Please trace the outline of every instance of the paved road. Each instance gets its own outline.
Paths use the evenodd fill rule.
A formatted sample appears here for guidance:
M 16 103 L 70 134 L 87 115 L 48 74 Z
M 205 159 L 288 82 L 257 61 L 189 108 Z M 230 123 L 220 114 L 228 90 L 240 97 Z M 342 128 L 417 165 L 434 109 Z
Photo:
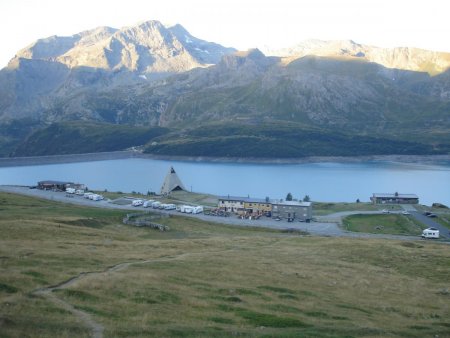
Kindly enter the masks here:
M 337 213 L 325 216 L 318 217 L 318 222 L 307 223 L 301 222 L 297 222 L 277 221 L 270 218 L 262 218 L 258 220 L 243 220 L 236 217 L 220 217 L 201 214 L 194 215 L 190 214 L 181 214 L 175 211 L 158 211 L 158 212 L 187 217 L 192 217 L 213 223 L 253 227 L 262 227 L 281 230 L 295 229 L 296 230 L 306 231 L 312 235 L 338 237 L 367 238 L 400 239 L 398 240 L 416 240 L 420 237 L 380 234 L 373 234 L 352 232 L 343 230 L 339 225 L 342 217 L 354 214 L 368 213 L 366 214 L 376 214 L 381 212 L 364 212 L 358 211 Z M 47 191 L 20 186 L 0 186 L 0 191 L 32 196 L 61 202 L 93 207 L 124 210 L 143 211 L 148 210 L 141 207 L 137 208 L 130 205 L 120 205 L 111 203 L 107 200 L 99 201 L 92 201 L 76 195 L 71 195 L 68 198 L 66 193 L 60 192 Z
M 433 218 L 428 217 L 417 211 L 411 211 L 410 214 L 417 220 L 427 225 L 427 227 L 432 227 L 438 229 L 440 237 L 447 239 L 449 239 L 450 237 L 449 229 L 445 227 L 437 222 L 434 221 Z
M 441 237 L 446 239 L 450 239 L 450 234 L 449 229 L 435 221 L 434 220 L 433 218 L 428 217 L 424 215 L 420 212 L 415 209 L 414 205 L 402 205 L 402 208 L 406 211 L 407 211 L 418 221 L 424 224 L 428 227 L 433 227 L 439 230 L 440 236 Z

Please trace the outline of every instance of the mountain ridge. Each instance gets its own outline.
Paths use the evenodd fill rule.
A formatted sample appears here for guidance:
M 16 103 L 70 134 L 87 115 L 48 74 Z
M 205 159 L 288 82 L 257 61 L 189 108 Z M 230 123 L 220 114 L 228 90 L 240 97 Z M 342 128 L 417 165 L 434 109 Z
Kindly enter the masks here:
M 412 47 L 404 47 L 384 48 L 357 43 L 352 40 L 327 40 L 310 39 L 299 43 L 291 47 L 276 49 L 267 48 L 264 52 L 268 55 L 291 58 L 290 57 L 298 58 L 308 55 L 314 55 L 318 56 L 359 58 L 380 64 L 388 68 L 394 68 L 406 70 L 421 71 L 425 71 L 432 75 L 436 75 L 446 71 L 450 68 L 450 53 L 445 52 L 433 51 Z
M 410 149 L 447 149 L 445 145 L 450 143 L 450 69 L 444 70 L 449 55 L 413 49 L 400 49 L 383 52 L 378 59 L 387 62 L 389 66 L 373 61 L 375 53 L 367 46 L 350 41 L 329 43 L 316 40 L 289 52 L 279 52 L 281 56 L 267 56 L 259 49 L 240 51 L 194 37 L 181 25 L 165 26 L 158 21 L 150 20 L 131 26 L 121 28 L 99 27 L 67 37 L 51 37 L 39 40 L 20 51 L 0 73 L 0 127 L 10 128 L 11 121 L 20 121 L 29 133 L 52 124 L 70 121 L 87 121 L 120 125 L 167 127 L 178 131 L 171 134 L 183 136 L 183 129 L 216 123 L 250 122 L 250 126 L 260 124 L 291 123 L 301 128 L 319 128 L 324 136 L 339 130 L 342 142 L 349 142 L 350 136 L 380 138 L 409 142 L 411 138 L 427 144 L 426 148 L 414 147 Z M 0 148 L 5 145 L 3 154 L 14 153 L 14 147 L 24 140 L 24 134 L 0 130 Z M 396 62 L 409 69 L 391 68 Z M 313 50 L 320 55 L 310 55 Z

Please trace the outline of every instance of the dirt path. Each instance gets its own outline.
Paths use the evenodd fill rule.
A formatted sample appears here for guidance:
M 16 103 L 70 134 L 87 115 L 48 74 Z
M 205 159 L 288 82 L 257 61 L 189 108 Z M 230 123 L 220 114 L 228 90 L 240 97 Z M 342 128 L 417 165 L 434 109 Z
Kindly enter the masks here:
M 191 253 L 185 253 L 174 256 L 170 256 L 132 262 L 127 262 L 119 263 L 109 267 L 103 271 L 83 272 L 78 275 L 56 285 L 37 289 L 32 292 L 32 294 L 45 297 L 56 305 L 70 312 L 91 331 L 91 336 L 94 338 L 103 338 L 104 326 L 98 322 L 95 321 L 89 313 L 76 308 L 73 305 L 66 301 L 57 297 L 53 291 L 67 289 L 78 282 L 87 278 L 94 278 L 101 275 L 123 271 L 133 265 L 137 265 L 158 262 L 163 262 L 181 259 L 185 258 L 185 257 L 197 255 L 202 256 L 206 254 L 209 255 L 213 253 L 224 253 L 233 249 L 226 250 L 223 250 L 207 252 Z

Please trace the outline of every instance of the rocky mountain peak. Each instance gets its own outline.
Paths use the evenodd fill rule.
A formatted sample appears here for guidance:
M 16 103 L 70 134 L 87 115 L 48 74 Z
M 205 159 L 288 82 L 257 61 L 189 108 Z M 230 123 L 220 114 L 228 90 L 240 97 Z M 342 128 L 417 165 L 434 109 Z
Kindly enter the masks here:
M 233 52 L 233 48 L 226 48 L 220 45 L 195 38 L 182 25 L 176 25 L 168 28 L 156 20 L 148 20 L 137 24 L 119 29 L 108 27 L 99 27 L 67 37 L 52 36 L 44 39 L 40 39 L 18 52 L 16 58 L 23 58 L 33 60 L 42 60 L 58 62 L 72 69 L 79 67 L 99 68 L 105 70 L 126 70 L 140 74 L 157 75 L 183 72 L 198 67 L 204 67 L 208 65 L 218 63 L 223 55 Z M 12 66 L 18 63 L 12 62 Z

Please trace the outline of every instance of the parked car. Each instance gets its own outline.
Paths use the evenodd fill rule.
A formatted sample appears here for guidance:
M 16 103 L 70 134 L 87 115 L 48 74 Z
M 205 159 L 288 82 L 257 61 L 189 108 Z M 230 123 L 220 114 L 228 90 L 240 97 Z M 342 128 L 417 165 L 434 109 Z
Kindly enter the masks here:
M 402 214 L 405 215 L 409 215 L 411 214 L 407 211 L 403 211 Z
M 383 209 L 382 212 L 384 214 L 388 214 L 391 212 L 389 210 L 385 209 Z
M 431 218 L 436 218 L 437 216 L 437 215 L 433 213 L 429 213 L 427 216 Z

